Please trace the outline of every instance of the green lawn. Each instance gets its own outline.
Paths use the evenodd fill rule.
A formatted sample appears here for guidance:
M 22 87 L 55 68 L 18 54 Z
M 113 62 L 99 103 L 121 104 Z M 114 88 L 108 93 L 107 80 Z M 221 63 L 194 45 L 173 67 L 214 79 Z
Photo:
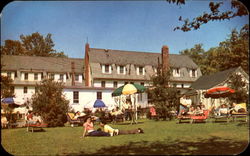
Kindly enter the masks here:
M 138 125 L 129 125 L 125 123 L 111 126 L 115 128 L 122 129 L 142 128 L 145 132 L 144 134 L 128 135 L 123 135 L 111 137 L 87 137 L 83 139 L 80 137 L 82 133 L 82 127 L 69 127 L 45 128 L 45 132 L 27 132 L 25 128 L 7 129 L 1 129 L 2 137 L 1 143 L 5 150 L 14 155 L 71 155 L 102 154 L 114 155 L 115 154 L 186 154 L 239 154 L 248 146 L 249 130 L 248 123 L 239 122 L 221 123 L 202 123 L 192 124 L 186 123 L 180 124 L 176 124 L 176 121 L 158 121 L 148 120 L 139 120 Z

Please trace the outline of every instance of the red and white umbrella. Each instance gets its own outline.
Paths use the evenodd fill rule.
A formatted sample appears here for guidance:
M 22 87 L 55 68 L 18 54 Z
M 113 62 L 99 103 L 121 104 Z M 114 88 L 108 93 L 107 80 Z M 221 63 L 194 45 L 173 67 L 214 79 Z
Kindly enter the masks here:
M 208 97 L 215 98 L 227 97 L 236 92 L 235 91 L 235 90 L 225 86 L 217 86 L 219 87 L 215 87 L 208 90 L 207 91 L 204 96 L 206 97 L 204 98 L 210 98 Z

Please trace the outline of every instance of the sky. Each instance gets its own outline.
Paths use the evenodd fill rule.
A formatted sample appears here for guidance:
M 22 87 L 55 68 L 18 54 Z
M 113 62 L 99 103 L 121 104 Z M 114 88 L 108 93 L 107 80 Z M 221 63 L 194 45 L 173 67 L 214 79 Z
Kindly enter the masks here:
M 84 58 L 84 45 L 88 42 L 91 48 L 97 48 L 136 51 L 149 52 L 160 52 L 163 45 L 168 45 L 170 54 L 178 54 L 181 50 L 193 48 L 195 44 L 203 44 L 203 48 L 206 50 L 219 45 L 219 43 L 225 40 L 234 28 L 240 30 L 242 26 L 249 23 L 249 16 L 237 17 L 230 20 L 213 22 L 202 25 L 200 29 L 187 32 L 183 32 L 179 30 L 173 31 L 176 26 L 181 26 L 183 23 L 177 20 L 180 16 L 191 19 L 209 11 L 209 1 L 190 0 L 184 5 L 178 6 L 175 4 L 170 4 L 164 1 L 15 1 L 7 4 L 3 9 L 1 13 L 1 46 L 6 39 L 16 40 L 20 40 L 20 35 L 30 35 L 36 31 L 45 36 L 50 32 L 55 45 L 54 49 L 59 52 L 63 51 L 67 56 L 75 58 Z M 223 0 L 224 4 L 222 10 L 231 8 L 228 0 Z

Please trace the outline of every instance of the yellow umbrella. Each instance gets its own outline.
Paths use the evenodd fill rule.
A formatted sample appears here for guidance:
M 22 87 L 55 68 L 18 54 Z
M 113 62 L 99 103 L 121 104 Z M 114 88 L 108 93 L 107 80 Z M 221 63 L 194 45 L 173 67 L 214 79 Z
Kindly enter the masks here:
M 123 96 L 124 95 L 128 95 L 133 94 L 137 92 L 137 88 L 133 85 L 132 84 L 128 84 L 126 85 L 125 85 L 122 91 Z

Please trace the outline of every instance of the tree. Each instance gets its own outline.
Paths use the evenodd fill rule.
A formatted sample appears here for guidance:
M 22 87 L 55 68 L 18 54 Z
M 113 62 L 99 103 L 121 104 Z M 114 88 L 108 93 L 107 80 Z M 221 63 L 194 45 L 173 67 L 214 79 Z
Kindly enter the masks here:
M 1 46 L 1 53 L 5 55 L 24 55 L 25 51 L 20 41 L 10 40 L 5 40 L 5 45 L 3 46 Z
M 200 68 L 203 74 L 204 69 L 206 68 L 204 62 L 205 64 L 206 58 L 203 56 L 207 55 L 205 54 L 205 50 L 201 47 L 204 45 L 200 44 L 196 44 L 195 46 L 194 44 L 194 47 L 190 49 L 186 49 L 180 52 L 181 55 L 188 55 Z
M 248 103 L 248 95 L 247 93 L 249 88 L 248 87 L 246 82 L 241 78 L 244 78 L 240 75 L 238 74 L 234 74 L 230 76 L 229 81 L 229 87 L 235 90 L 235 93 L 230 96 L 229 95 L 229 100 L 237 103 Z
M 53 36 L 50 33 L 45 36 L 47 37 L 43 37 L 40 33 L 36 32 L 37 33 L 33 33 L 30 35 L 20 35 L 20 40 L 22 41 L 6 40 L 5 41 L 5 45 L 1 47 L 2 54 L 11 55 L 19 55 L 38 56 L 43 56 L 62 57 L 68 57 L 63 53 L 65 52 L 57 52 L 54 48 L 53 50 L 54 44 L 54 43 L 51 37 Z
M 223 4 L 223 2 L 210 2 L 209 5 L 210 11 L 209 13 L 205 12 L 201 15 L 194 18 L 190 21 L 189 19 L 183 19 L 181 15 L 178 20 L 184 22 L 184 24 L 180 27 L 178 26 L 173 29 L 176 30 L 181 30 L 184 32 L 195 30 L 199 29 L 201 25 L 205 24 L 211 21 L 214 21 L 229 20 L 236 17 L 248 15 L 248 11 L 246 7 L 242 3 L 237 0 L 231 0 L 231 8 L 232 9 L 221 12 L 219 9 Z M 166 0 L 167 2 L 172 3 L 179 5 L 184 5 L 186 1 L 187 0 Z
M 248 62 L 249 54 L 249 25 L 245 25 L 239 32 L 235 29 L 233 29 L 229 37 L 229 39 L 226 39 L 226 41 L 221 42 L 220 45 L 217 50 L 218 54 L 216 59 L 220 62 L 219 69 L 220 70 L 224 70 L 235 67 L 241 66 L 244 70 L 245 72 L 249 73 L 249 60 Z
M 167 118 L 171 120 L 172 119 L 172 115 L 170 111 L 175 111 L 178 105 L 178 92 L 176 88 L 174 87 L 170 87 L 170 76 L 171 74 L 169 69 L 167 72 L 160 72 L 160 70 L 158 70 L 157 75 L 155 75 L 151 77 L 152 83 L 152 87 L 149 88 L 148 91 L 147 91 L 150 97 L 154 104 L 156 109 L 156 113 L 163 118 L 165 121 Z
M 241 28 L 240 32 L 239 32 L 235 29 L 234 28 L 229 36 L 229 38 L 224 41 L 220 42 L 219 46 L 217 47 L 210 48 L 207 52 L 202 49 L 202 44 L 198 44 L 193 47 L 195 48 L 187 49 L 186 49 L 180 52 L 180 54 L 184 54 L 190 56 L 196 64 L 200 67 L 202 74 L 209 74 L 225 70 L 232 68 L 241 66 L 245 72 L 249 73 L 249 25 L 246 25 Z
M 3 98 L 12 97 L 16 96 L 14 94 L 12 82 L 13 82 L 13 80 L 7 76 L 5 76 L 1 75 L 1 97 Z
M 69 106 L 69 101 L 65 99 L 65 97 L 62 93 L 63 90 L 63 86 L 62 82 L 56 82 L 50 79 L 46 79 L 41 82 L 41 84 L 36 86 L 37 87 L 37 91 L 32 97 L 32 103 L 33 111 L 40 114 L 45 123 L 47 123 L 49 127 L 62 126 L 64 126 L 64 122 L 65 124 L 67 120 L 66 113 L 68 112 Z

